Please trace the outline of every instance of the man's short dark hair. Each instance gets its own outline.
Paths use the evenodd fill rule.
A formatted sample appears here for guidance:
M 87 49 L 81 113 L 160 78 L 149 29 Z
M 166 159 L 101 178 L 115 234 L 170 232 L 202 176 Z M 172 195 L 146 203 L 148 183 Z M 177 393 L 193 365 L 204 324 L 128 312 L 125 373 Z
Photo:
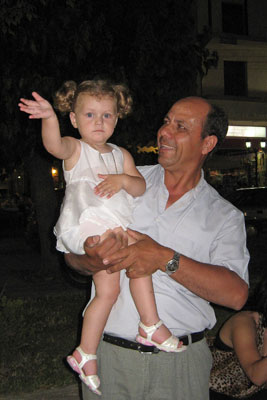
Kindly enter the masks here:
M 226 136 L 228 129 L 228 119 L 226 114 L 223 109 L 216 105 L 215 105 L 210 104 L 211 108 L 206 118 L 206 119 L 202 132 L 202 138 L 213 135 L 217 137 L 218 141 L 216 147 L 219 147 L 224 140 Z

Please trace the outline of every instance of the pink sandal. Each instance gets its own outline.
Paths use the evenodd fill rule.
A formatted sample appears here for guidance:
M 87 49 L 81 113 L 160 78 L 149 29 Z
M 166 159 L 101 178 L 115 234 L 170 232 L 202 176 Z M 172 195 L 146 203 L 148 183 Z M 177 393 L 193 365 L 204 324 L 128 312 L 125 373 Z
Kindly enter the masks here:
M 75 372 L 79 374 L 79 377 L 86 386 L 93 392 L 98 395 L 101 395 L 101 391 L 99 390 L 98 389 L 100 385 L 100 380 L 98 376 L 99 375 L 85 375 L 82 369 L 86 362 L 97 359 L 97 356 L 92 354 L 87 354 L 82 350 L 80 346 L 75 349 L 80 353 L 81 357 L 81 361 L 79 364 L 75 357 L 71 355 L 67 357 L 67 361 L 69 365 Z
M 136 340 L 138 342 L 148 346 L 152 346 L 152 345 L 163 351 L 168 352 L 181 352 L 187 349 L 187 346 L 182 346 L 178 348 L 179 343 L 179 339 L 176 336 L 172 335 L 162 343 L 159 343 L 152 340 L 152 337 L 156 330 L 164 323 L 160 320 L 159 322 L 149 327 L 145 326 L 140 320 L 139 324 L 139 328 L 140 327 L 144 330 L 147 335 L 147 337 L 146 338 L 140 335 L 141 334 L 137 335 Z

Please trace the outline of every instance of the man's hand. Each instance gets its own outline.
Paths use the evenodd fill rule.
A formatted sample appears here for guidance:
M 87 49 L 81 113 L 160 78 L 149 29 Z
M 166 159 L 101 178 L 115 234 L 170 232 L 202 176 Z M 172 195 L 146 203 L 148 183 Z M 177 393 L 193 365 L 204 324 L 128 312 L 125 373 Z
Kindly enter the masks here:
M 65 254 L 65 260 L 68 266 L 72 268 L 78 272 L 84 275 L 91 275 L 102 270 L 107 269 L 107 265 L 103 263 L 103 259 L 111 255 L 119 250 L 119 249 L 128 245 L 128 238 L 126 233 L 120 228 L 119 228 L 112 231 L 110 230 L 103 234 L 100 242 L 100 236 L 96 236 L 88 237 L 84 244 L 85 255 L 76 255 L 71 253 Z
M 130 278 L 139 278 L 153 274 L 156 270 L 160 269 L 164 270 L 165 265 L 173 257 L 173 250 L 166 247 L 162 246 L 152 239 L 147 235 L 128 229 L 127 232 L 130 237 L 136 241 L 135 243 L 125 248 L 122 248 L 108 256 L 103 258 L 103 263 L 108 267 L 106 272 L 111 273 L 119 271 L 123 269 L 127 269 L 127 276 Z

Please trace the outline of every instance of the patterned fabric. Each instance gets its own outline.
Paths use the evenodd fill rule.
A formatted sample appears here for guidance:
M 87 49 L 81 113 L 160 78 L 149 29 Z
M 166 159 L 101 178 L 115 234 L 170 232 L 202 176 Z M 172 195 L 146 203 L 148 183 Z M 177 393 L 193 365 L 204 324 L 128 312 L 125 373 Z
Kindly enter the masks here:
M 260 387 L 253 384 L 244 372 L 235 353 L 232 349 L 225 348 L 225 350 L 219 349 L 215 345 L 216 341 L 219 337 L 219 331 L 217 334 L 217 338 L 213 337 L 208 339 L 213 358 L 213 365 L 210 378 L 210 388 L 215 391 L 236 398 L 248 398 L 257 392 L 263 389 L 267 389 L 267 383 Z M 259 352 L 261 353 L 263 348 L 264 334 L 264 327 L 262 322 L 263 318 L 261 314 L 257 328 L 257 347 Z

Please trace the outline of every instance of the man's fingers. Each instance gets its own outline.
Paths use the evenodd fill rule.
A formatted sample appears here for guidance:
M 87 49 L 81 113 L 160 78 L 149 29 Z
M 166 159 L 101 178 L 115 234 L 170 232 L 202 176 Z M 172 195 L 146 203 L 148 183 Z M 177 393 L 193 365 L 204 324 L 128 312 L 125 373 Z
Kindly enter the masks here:
M 95 245 L 99 243 L 100 239 L 100 236 L 98 235 L 94 236 L 92 236 L 87 238 L 84 244 L 84 247 L 88 247 L 91 248 L 95 246 Z
M 124 269 L 125 269 L 124 263 L 122 262 L 118 262 L 120 263 L 116 263 L 116 265 L 113 265 L 107 268 L 106 272 L 110 274 L 113 273 L 118 272 Z
M 144 276 L 146 275 L 139 275 L 141 274 L 137 272 L 137 271 L 130 267 L 130 269 L 129 267 L 126 271 L 126 274 L 129 279 L 136 279 Z
M 121 249 L 121 245 L 118 250 L 112 254 L 107 256 L 103 259 L 103 264 L 106 265 L 112 264 L 116 264 L 122 260 L 124 260 L 126 256 L 127 258 L 128 252 L 124 252 L 128 249 L 122 248 Z
M 141 240 L 145 235 L 139 232 L 128 228 L 127 231 L 128 235 L 133 238 L 135 239 L 135 241 Z

